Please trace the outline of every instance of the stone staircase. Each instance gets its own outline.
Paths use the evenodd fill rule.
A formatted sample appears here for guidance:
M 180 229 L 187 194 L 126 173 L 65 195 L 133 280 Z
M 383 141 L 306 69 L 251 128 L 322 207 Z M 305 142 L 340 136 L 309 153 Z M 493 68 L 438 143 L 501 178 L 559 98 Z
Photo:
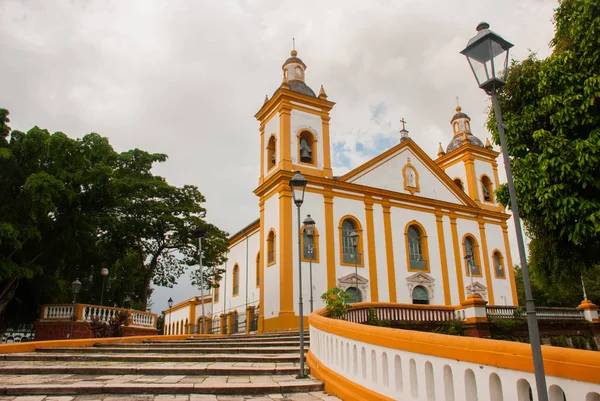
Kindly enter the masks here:
M 92 347 L 70 348 L 39 348 L 36 352 L 6 354 L 0 355 L 0 400 L 21 399 L 16 396 L 39 396 L 27 398 L 33 400 L 55 400 L 145 399 L 210 400 L 272 400 L 276 399 L 299 400 L 338 400 L 323 392 L 323 383 L 311 376 L 306 379 L 296 379 L 299 372 L 299 332 L 289 332 L 261 335 L 239 335 L 217 338 L 200 338 L 177 341 L 150 341 L 132 344 L 97 344 Z M 305 349 L 308 350 L 308 332 L 305 336 Z

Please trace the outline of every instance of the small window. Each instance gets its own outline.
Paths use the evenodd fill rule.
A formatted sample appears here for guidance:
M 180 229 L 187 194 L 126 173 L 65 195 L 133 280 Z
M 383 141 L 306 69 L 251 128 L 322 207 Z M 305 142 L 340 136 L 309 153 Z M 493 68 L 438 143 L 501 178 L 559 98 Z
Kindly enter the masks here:
M 298 136 L 298 143 L 299 159 L 301 163 L 316 165 L 316 142 L 314 137 L 312 133 L 308 131 L 302 131 Z
M 485 174 L 481 179 L 481 184 L 483 197 L 484 201 L 489 202 L 494 202 L 493 191 L 493 186 L 491 180 Z
M 342 259 L 343 263 L 350 264 L 360 263 L 360 251 L 359 247 L 360 241 L 360 235 L 354 239 L 352 235 L 355 232 L 357 232 L 355 222 L 351 219 L 345 219 L 342 223 Z
M 237 264 L 234 266 L 233 273 L 233 296 L 235 296 L 239 295 L 239 267 Z
M 474 239 L 469 236 L 464 239 L 465 264 L 466 263 L 467 276 L 471 275 L 477 276 L 481 276 L 481 272 L 478 260 L 477 250 Z
M 424 257 L 423 250 L 423 243 L 421 231 L 417 225 L 411 225 L 408 229 L 408 248 L 410 268 L 417 270 L 426 270 L 426 261 Z
M 420 286 L 416 286 L 413 290 L 412 299 L 412 303 L 415 304 L 429 304 L 429 296 L 427 291 L 424 287 Z
M 503 257 L 500 252 L 496 251 L 493 255 L 493 260 L 496 278 L 506 278 L 506 276 Z
M 456 178 L 453 180 L 456 185 L 463 191 L 464 191 L 464 186 L 462 180 L 460 178 Z
M 256 259 L 256 285 L 257 287 L 260 286 L 260 252 L 258 252 Z
M 454 125 L 454 131 L 455 133 L 459 133 L 459 126 L 458 122 L 455 122 Z
M 349 287 L 345 292 L 349 295 L 351 296 L 351 301 L 350 299 L 349 303 L 360 302 L 362 301 L 362 296 L 360 290 L 359 290 L 355 287 Z
M 267 265 L 269 266 L 275 263 L 276 261 L 275 233 L 272 229 L 268 234 L 267 241 Z
M 274 135 L 271 135 L 268 142 L 267 149 L 267 163 L 268 169 L 269 169 L 273 168 L 276 164 L 276 139 Z
M 298 78 L 302 79 L 302 69 L 298 66 L 296 67 L 295 68 L 295 78 Z

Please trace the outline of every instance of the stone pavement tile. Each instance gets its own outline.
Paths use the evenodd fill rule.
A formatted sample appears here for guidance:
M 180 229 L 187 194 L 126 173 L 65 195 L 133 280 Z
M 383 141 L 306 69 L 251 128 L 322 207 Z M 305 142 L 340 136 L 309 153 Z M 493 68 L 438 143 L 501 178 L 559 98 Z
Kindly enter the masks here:
M 216 395 L 211 395 L 195 394 L 191 394 L 189 398 L 189 401 L 218 401 Z
M 162 384 L 163 383 L 177 383 L 186 377 L 183 375 L 168 375 L 170 376 L 165 376 L 162 378 L 156 381 L 156 383 Z
M 272 400 L 279 400 L 284 399 L 284 396 L 280 394 L 269 394 L 268 397 Z
M 227 383 L 250 383 L 250 377 L 246 376 L 229 376 L 227 379 Z
M 74 400 L 74 397 L 72 396 L 48 396 L 43 400 L 46 401 L 70 401 Z
M 19 396 L 15 398 L 14 397 L 14 401 L 41 401 L 46 397 L 43 395 L 39 396 L 37 395 L 35 396 Z
M 318 401 L 319 399 L 313 396 L 308 393 L 294 393 L 286 395 L 285 399 L 287 400 L 302 401 Z
M 282 382 L 296 381 L 297 380 L 295 375 L 272 375 L 274 376 L 270 376 L 273 381 L 277 383 Z
M 244 401 L 246 397 L 242 396 L 222 395 L 220 395 L 216 397 L 218 401 Z
M 0 401 L 12 401 L 17 397 L 12 396 L 0 396 Z
M 259 396 L 251 398 L 246 398 L 246 401 L 272 401 L 272 399 L 267 397 L 257 397 Z
M 98 401 L 103 400 L 105 396 L 101 394 L 94 394 L 90 395 L 79 395 L 75 397 L 74 401 Z
M 187 376 L 178 382 L 181 383 L 201 383 L 206 380 L 206 377 L 200 376 Z
M 234 365 L 232 366 L 237 367 L 253 367 L 254 365 L 254 363 L 252 362 L 237 362 L 232 364 Z
M 155 382 L 160 379 L 164 377 L 165 376 L 156 376 L 146 375 L 138 379 L 132 380 L 133 383 L 150 383 Z
M 103 376 L 98 376 L 97 375 L 96 380 L 111 380 L 121 376 L 122 375 L 105 375 Z

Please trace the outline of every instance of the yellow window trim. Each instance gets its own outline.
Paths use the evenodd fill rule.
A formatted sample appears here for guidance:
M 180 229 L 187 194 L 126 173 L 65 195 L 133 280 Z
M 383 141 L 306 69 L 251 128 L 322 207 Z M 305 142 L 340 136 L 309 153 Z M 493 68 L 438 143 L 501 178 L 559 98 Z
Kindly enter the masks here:
M 359 221 L 355 216 L 351 215 L 345 215 L 340 219 L 338 224 L 339 240 L 339 246 L 340 266 L 348 266 L 352 267 L 356 266 L 360 267 L 364 267 L 364 263 L 363 238 L 363 230 L 361 225 Z M 343 236 L 342 223 L 347 219 L 352 220 L 355 225 L 355 229 L 359 235 L 358 239 L 358 243 L 357 252 L 360 259 L 358 264 L 354 263 L 348 263 L 344 262 L 343 257 Z
M 266 251 L 267 259 L 267 267 L 271 266 L 276 264 L 277 260 L 277 253 L 276 234 L 275 230 L 272 228 L 268 231 L 267 238 L 267 253 Z M 268 259 L 269 249 L 269 245 L 271 233 L 273 233 L 272 250 L 273 248 L 273 261 L 269 262 Z
M 413 272 L 430 273 L 430 263 L 428 249 L 428 245 L 427 234 L 425 229 L 420 223 L 415 220 L 412 220 L 406 225 L 404 230 L 405 242 L 407 269 L 409 272 Z M 410 267 L 409 239 L 408 235 L 408 231 L 409 227 L 414 225 L 418 227 L 421 235 L 423 256 L 425 260 L 425 269 L 414 269 Z
M 483 276 L 483 269 L 481 265 L 480 257 L 479 252 L 480 252 L 479 248 L 479 244 L 476 238 L 473 234 L 468 233 L 463 236 L 462 240 L 463 254 L 465 255 L 463 258 L 464 267 L 465 267 L 466 276 L 469 277 L 471 276 L 468 266 L 466 258 L 466 239 L 471 238 L 473 242 L 475 263 L 479 268 L 480 274 L 473 274 L 472 276 L 482 278 Z
M 494 249 L 491 254 L 492 256 L 493 269 L 494 273 L 494 277 L 498 279 L 506 279 L 506 267 L 504 261 L 504 257 L 502 253 L 501 253 L 499 249 Z M 494 255 L 497 253 L 499 256 L 499 260 L 502 267 L 502 271 L 504 272 L 504 276 L 498 276 L 496 273 L 496 268 L 494 260 Z

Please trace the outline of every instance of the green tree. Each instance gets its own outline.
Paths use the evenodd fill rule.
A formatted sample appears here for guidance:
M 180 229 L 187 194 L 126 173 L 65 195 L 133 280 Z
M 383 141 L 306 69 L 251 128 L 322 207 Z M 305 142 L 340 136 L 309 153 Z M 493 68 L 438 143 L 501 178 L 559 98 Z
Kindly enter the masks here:
M 554 19 L 556 31 L 551 44 L 553 50 L 550 56 L 542 60 L 531 54 L 526 60 L 511 62 L 507 83 L 498 95 L 506 127 L 507 147 L 513 169 L 515 187 L 522 219 L 531 238 L 530 257 L 533 270 L 553 282 L 564 280 L 571 282 L 587 271 L 596 271 L 600 260 L 598 251 L 600 244 L 600 3 L 596 0 L 562 0 L 556 10 Z M 509 205 L 508 191 L 505 184 L 497 192 L 498 200 L 505 206 Z M 495 118 L 491 109 L 488 118 L 488 127 L 494 134 L 494 141 L 498 143 Z
M 77 277 L 83 282 L 80 302 L 99 303 L 102 278 L 99 273 L 102 267 L 108 267 L 111 273 L 107 282 L 105 304 L 146 309 L 152 283 L 171 287 L 185 270 L 194 264 L 190 258 L 196 243 L 190 232 L 199 227 L 207 229 L 215 240 L 206 244 L 204 266 L 214 267 L 224 262 L 227 234 L 205 221 L 204 197 L 195 186 L 176 187 L 168 184 L 164 178 L 152 174 L 153 164 L 167 160 L 167 155 L 150 153 L 137 149 L 121 153 L 116 152 L 105 137 L 93 133 L 75 140 L 60 132 L 52 134 L 35 126 L 26 133 L 9 130 L 8 110 L 0 109 L 0 312 L 14 297 L 14 307 L 7 313 L 8 318 L 32 321 L 42 303 L 68 302 L 71 298 L 70 283 Z

